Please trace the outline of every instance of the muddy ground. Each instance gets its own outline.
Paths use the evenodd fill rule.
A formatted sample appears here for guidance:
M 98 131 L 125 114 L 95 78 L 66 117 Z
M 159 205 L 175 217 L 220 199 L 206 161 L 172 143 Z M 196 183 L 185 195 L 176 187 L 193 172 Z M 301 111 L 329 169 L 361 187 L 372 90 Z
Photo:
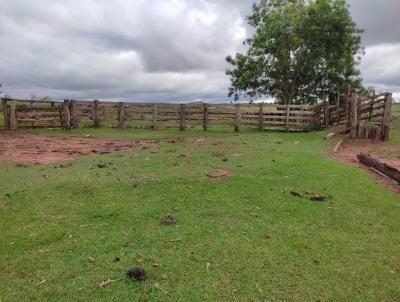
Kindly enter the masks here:
M 0 132 L 0 160 L 7 160 L 29 165 L 46 164 L 72 159 L 76 157 L 103 154 L 109 154 L 115 152 L 133 151 L 133 150 L 160 143 L 175 143 L 184 140 L 181 138 L 170 140 L 133 140 L 135 141 L 100 139 L 91 137 L 77 138 L 70 138 L 58 136 L 48 136 L 35 132 L 29 132 L 20 131 L 16 132 Z

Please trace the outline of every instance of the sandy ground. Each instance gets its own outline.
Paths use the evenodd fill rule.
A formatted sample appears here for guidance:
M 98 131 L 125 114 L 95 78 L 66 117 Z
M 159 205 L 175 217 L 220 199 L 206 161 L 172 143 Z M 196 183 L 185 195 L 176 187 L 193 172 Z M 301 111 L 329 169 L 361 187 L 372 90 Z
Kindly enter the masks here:
M 40 164 L 47 164 L 71 159 L 82 156 L 101 154 L 107 154 L 115 152 L 119 152 L 130 151 L 159 143 L 174 143 L 184 139 L 164 140 L 166 141 L 154 140 L 133 140 L 135 141 L 99 139 L 91 137 L 77 138 L 70 138 L 58 136 L 48 136 L 34 132 L 17 131 L 19 132 L 0 132 L 0 159 L 13 161 L 19 163 L 31 165 Z

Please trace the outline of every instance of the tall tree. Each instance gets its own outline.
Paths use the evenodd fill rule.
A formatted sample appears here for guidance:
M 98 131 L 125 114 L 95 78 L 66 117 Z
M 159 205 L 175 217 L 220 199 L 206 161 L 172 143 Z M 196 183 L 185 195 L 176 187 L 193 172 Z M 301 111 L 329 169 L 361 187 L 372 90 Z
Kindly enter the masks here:
M 360 74 L 356 67 L 360 61 L 363 51 L 361 44 L 361 31 L 354 23 L 345 0 L 261 0 L 260 4 L 254 4 L 252 14 L 247 17 L 248 24 L 256 30 L 253 37 L 246 40 L 247 50 L 246 54 L 238 54 L 234 57 L 228 56 L 227 61 L 232 67 L 226 71 L 232 81 L 228 96 L 235 96 L 236 101 L 240 97 L 271 96 L 276 98 L 279 103 L 288 104 L 313 103 L 319 99 L 346 89 L 347 85 L 351 84 L 355 87 L 361 87 Z

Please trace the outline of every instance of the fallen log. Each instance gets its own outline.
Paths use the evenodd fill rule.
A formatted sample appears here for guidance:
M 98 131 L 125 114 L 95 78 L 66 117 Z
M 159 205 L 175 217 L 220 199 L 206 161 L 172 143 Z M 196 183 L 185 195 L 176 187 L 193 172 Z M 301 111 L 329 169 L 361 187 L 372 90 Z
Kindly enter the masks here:
M 341 146 L 343 142 L 343 139 L 341 139 L 335 146 L 333 152 L 336 153 L 340 150 L 339 149 Z
M 385 163 L 380 162 L 371 156 L 367 154 L 363 153 L 361 153 L 357 155 L 358 160 L 369 167 L 371 167 L 382 173 L 392 179 L 398 181 L 396 182 L 400 182 L 400 171 L 396 168 Z
M 336 135 L 338 134 L 334 132 L 332 133 L 330 133 L 324 136 L 324 139 L 327 140 L 331 139 L 332 138 Z
M 372 167 L 369 167 L 368 169 L 373 172 L 379 175 L 385 179 L 386 181 L 396 185 L 400 184 L 395 180 L 389 177 L 383 173 L 379 171 Z

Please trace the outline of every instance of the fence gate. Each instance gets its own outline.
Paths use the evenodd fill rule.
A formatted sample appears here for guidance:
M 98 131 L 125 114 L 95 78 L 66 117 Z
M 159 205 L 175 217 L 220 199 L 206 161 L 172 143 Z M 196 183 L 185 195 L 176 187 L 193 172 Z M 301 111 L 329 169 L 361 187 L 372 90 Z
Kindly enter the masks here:
M 21 127 L 59 127 L 63 126 L 64 104 L 50 101 L 15 100 L 13 99 L 4 99 L 2 101 L 2 108 L 4 117 L 4 121 L 6 129 L 15 130 Z
M 351 90 L 347 96 L 339 96 L 335 105 L 328 101 L 324 103 L 325 118 L 324 119 L 326 126 L 333 125 L 340 125 L 344 126 L 345 132 L 349 132 L 351 138 L 376 139 L 380 139 L 384 141 L 388 140 L 390 119 L 392 103 L 392 93 L 386 93 L 360 98 L 357 92 Z

